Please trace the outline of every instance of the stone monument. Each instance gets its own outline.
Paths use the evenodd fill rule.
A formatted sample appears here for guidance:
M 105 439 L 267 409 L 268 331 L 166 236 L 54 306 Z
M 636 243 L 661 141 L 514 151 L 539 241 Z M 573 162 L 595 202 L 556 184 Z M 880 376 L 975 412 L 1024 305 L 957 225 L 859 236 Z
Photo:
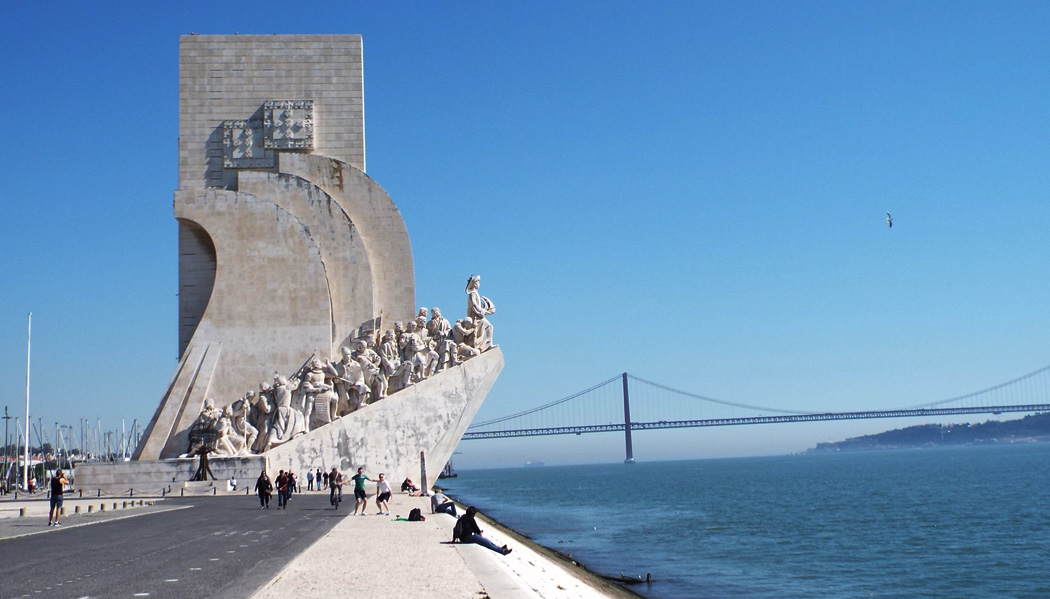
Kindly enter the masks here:
M 492 301 L 478 294 L 479 276 L 467 278 L 468 312 L 454 328 L 434 309 L 435 321 L 426 321 L 427 309 L 416 311 L 412 252 L 406 227 L 394 202 L 365 172 L 362 40 L 359 35 L 188 35 L 180 39 L 179 185 L 174 202 L 179 248 L 179 365 L 128 466 L 117 468 L 89 465 L 77 467 L 82 488 L 118 487 L 179 478 L 193 467 L 186 463 L 206 439 L 215 476 L 253 479 L 262 467 L 299 471 L 365 468 L 385 472 L 391 480 L 420 475 L 420 452 L 425 456 L 428 480 L 435 480 L 503 366 L 502 354 L 492 342 Z

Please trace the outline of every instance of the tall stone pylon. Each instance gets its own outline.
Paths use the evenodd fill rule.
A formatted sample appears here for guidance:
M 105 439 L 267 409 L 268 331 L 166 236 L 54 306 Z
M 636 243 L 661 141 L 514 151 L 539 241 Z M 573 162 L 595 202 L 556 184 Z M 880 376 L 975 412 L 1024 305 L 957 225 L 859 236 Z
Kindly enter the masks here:
M 415 315 L 414 271 L 411 247 L 405 224 L 393 200 L 365 172 L 365 152 L 362 43 L 360 35 L 188 35 L 180 39 L 179 187 L 173 200 L 179 238 L 179 362 L 166 393 L 135 452 L 136 461 L 174 458 L 186 450 L 187 432 L 207 397 L 224 406 L 279 374 L 288 376 L 296 372 L 311 353 L 322 359 L 335 356 L 342 345 L 383 323 L 407 320 Z

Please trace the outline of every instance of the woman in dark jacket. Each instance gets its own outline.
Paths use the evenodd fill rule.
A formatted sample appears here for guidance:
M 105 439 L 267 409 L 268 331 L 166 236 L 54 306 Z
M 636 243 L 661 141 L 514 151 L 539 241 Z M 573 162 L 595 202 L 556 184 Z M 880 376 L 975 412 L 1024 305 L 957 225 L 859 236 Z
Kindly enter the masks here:
M 273 490 L 273 485 L 265 471 L 262 472 L 256 483 L 255 488 L 260 499 L 261 509 L 268 509 L 270 497 Z

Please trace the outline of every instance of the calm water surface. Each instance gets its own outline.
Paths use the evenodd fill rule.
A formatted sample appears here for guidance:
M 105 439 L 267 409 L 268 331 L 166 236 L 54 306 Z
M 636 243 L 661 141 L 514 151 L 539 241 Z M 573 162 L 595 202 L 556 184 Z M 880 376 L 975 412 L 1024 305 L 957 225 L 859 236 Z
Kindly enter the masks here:
M 645 597 L 764 598 L 1050 598 L 1050 444 L 1039 444 L 737 459 L 462 471 L 458 478 L 441 481 L 457 499 L 473 505 L 542 544 L 572 555 L 591 569 L 605 574 L 652 575 L 657 583 L 631 587 Z

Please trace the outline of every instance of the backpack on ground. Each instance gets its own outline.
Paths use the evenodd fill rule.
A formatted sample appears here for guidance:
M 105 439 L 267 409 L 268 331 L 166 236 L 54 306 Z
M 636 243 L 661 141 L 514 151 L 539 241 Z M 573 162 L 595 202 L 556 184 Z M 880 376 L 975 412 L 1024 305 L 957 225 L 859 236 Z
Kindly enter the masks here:
M 408 517 L 408 521 L 425 521 L 425 518 L 422 514 L 421 510 L 418 508 L 413 508 L 410 512 Z

